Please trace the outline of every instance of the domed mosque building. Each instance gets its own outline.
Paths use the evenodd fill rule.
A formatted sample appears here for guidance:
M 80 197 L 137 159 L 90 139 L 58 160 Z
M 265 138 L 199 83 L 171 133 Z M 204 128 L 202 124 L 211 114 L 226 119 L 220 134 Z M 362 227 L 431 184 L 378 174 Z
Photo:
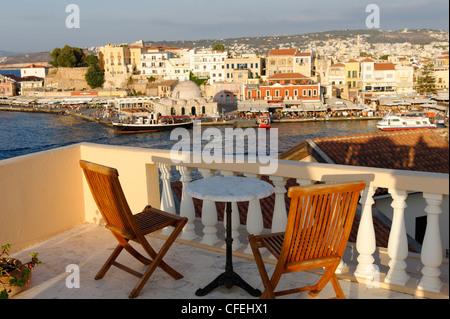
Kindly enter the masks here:
M 217 103 L 212 100 L 208 100 L 204 98 L 200 88 L 197 84 L 192 81 L 182 81 L 176 85 L 171 94 L 170 98 L 161 98 L 158 102 L 154 101 L 153 105 L 155 113 L 163 115 L 179 115 L 202 116 L 200 115 L 208 116 L 217 115 L 218 111 Z

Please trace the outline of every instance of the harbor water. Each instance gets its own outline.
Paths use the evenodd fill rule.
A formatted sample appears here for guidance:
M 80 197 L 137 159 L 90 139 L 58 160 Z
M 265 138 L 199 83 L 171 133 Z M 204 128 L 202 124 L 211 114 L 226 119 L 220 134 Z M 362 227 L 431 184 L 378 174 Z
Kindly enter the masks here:
M 180 139 L 175 138 L 171 139 L 171 131 L 151 133 L 131 134 L 115 134 L 112 127 L 100 123 L 87 121 L 73 116 L 68 115 L 20 112 L 12 112 L 0 111 L 0 160 L 24 155 L 82 142 L 88 142 L 100 144 L 115 145 L 159 149 L 171 149 Z M 272 123 L 272 127 L 266 134 L 270 134 L 277 128 L 278 152 L 279 154 L 308 139 L 371 133 L 377 132 L 376 120 L 350 120 L 346 121 L 329 121 L 282 123 Z M 202 132 L 210 128 L 214 128 L 215 132 L 219 131 L 225 138 L 227 129 L 233 128 L 232 124 L 218 126 L 201 126 Z M 211 141 L 205 138 L 202 142 L 203 147 Z M 248 149 L 245 143 L 244 153 Z M 266 135 L 268 141 L 270 136 Z

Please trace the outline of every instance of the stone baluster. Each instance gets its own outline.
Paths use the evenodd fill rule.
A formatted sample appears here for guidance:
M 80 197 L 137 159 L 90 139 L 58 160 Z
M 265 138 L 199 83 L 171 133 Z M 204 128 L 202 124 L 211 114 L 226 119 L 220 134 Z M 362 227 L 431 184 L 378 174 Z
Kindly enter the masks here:
M 202 215 L 201 219 L 204 226 L 203 231 L 203 237 L 200 242 L 203 244 L 212 245 L 216 244 L 219 240 L 217 236 L 217 221 L 218 223 L 217 210 L 216 205 L 214 201 L 203 200 L 202 209 Z M 213 177 L 214 173 L 211 169 L 199 169 L 198 170 L 202 175 L 205 178 Z
M 238 207 L 237 202 L 232 202 L 231 226 L 232 230 L 232 235 L 233 241 L 232 246 L 233 250 L 235 250 L 239 249 L 242 245 L 239 238 L 240 232 L 239 233 L 240 223 L 240 216 Z M 228 171 L 223 171 L 221 172 L 223 176 L 235 176 L 236 174 L 232 172 Z M 226 204 L 225 202 L 224 213 L 224 226 L 226 225 L 227 219 L 226 221 L 227 216 L 226 211 Z M 226 244 L 225 243 L 224 248 L 226 248 Z
M 421 271 L 423 275 L 418 287 L 420 289 L 435 292 L 440 292 L 442 284 L 439 277 L 441 273 L 439 269 L 442 263 L 443 258 L 442 245 L 440 233 L 439 216 L 442 212 L 441 205 L 444 196 L 440 194 L 430 194 L 424 193 L 423 196 L 428 204 L 425 210 L 427 213 L 427 223 L 425 235 L 423 242 L 421 256 L 421 260 L 424 265 Z
M 275 197 L 273 217 L 272 220 L 272 231 L 273 233 L 285 231 L 287 222 L 287 213 L 286 206 L 285 195 L 287 191 L 285 186 L 286 184 L 286 178 L 278 176 L 271 176 L 271 179 L 275 187 L 274 188 Z
M 161 199 L 160 209 L 169 213 L 176 214 L 176 209 L 171 186 L 171 172 L 172 166 L 165 164 L 158 164 L 160 171 L 161 180 L 162 184 Z M 162 235 L 170 235 L 172 228 L 165 227 L 162 231 Z
M 185 190 L 187 186 L 191 180 L 191 176 L 192 168 L 181 166 L 177 166 L 177 168 L 180 173 L 181 177 L 180 179 L 182 183 L 182 193 L 180 205 L 180 216 L 188 218 L 188 221 L 179 237 L 188 240 L 192 240 L 198 237 L 195 232 L 195 227 L 194 223 L 195 217 L 195 210 L 194 203 L 192 198 Z
M 160 169 L 160 175 L 162 183 L 161 200 L 161 210 L 174 214 L 176 214 L 176 209 L 171 186 L 171 166 L 166 164 L 158 164 L 158 168 Z
M 406 264 L 405 260 L 408 255 L 408 248 L 407 237 L 404 218 L 404 211 L 407 206 L 406 201 L 408 195 L 406 190 L 388 189 L 393 199 L 391 206 L 393 207 L 393 219 L 388 244 L 388 254 L 391 259 L 389 263 L 390 268 L 385 278 L 385 282 L 404 286 L 409 278 L 405 270 L 406 268 Z
M 368 186 L 361 193 L 360 205 L 362 205 L 361 214 L 361 218 L 358 230 L 356 242 L 356 248 L 359 254 L 357 258 L 358 264 L 354 274 L 355 276 L 365 278 L 372 278 L 375 270 L 374 259 L 373 255 L 376 250 L 376 240 L 372 214 L 372 206 L 375 202 L 373 198 L 376 188 Z
M 263 220 L 260 203 L 259 199 L 255 200 L 249 201 L 246 224 L 248 233 L 251 234 L 258 235 L 262 233 L 263 229 Z M 257 178 L 260 177 L 256 174 L 245 173 L 245 176 L 252 178 Z M 250 243 L 244 251 L 245 253 L 252 254 L 252 250 L 250 245 Z

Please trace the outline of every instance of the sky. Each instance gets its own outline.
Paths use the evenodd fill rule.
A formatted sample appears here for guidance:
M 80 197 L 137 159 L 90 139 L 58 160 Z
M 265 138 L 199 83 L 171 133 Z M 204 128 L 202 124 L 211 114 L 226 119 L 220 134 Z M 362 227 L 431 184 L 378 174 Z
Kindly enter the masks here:
M 449 19 L 449 0 L 318 0 L 312 1 L 296 0 L 114 0 L 15 0 L 3 2 L 0 8 L 0 50 L 18 52 L 42 52 L 66 45 L 81 47 L 103 46 L 109 43 L 113 44 L 130 43 L 140 40 L 146 41 L 215 39 L 286 34 L 290 35 L 314 32 L 349 29 L 366 29 L 366 18 L 374 11 L 366 12 L 366 7 L 371 4 L 377 4 L 380 14 L 380 30 L 421 29 L 425 28 L 448 31 Z M 75 11 L 65 9 L 73 3 L 79 8 L 79 19 L 72 19 Z M 79 21 L 79 28 L 67 28 L 66 20 L 72 23 Z

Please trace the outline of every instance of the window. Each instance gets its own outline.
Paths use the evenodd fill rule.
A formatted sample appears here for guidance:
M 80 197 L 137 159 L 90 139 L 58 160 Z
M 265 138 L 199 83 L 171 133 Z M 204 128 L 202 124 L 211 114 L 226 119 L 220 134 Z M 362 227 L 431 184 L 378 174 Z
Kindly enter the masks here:
M 348 71 L 348 78 L 351 78 L 351 71 Z
M 279 90 L 275 90 L 275 96 L 278 97 L 279 97 Z
M 317 96 L 317 89 L 314 89 L 313 92 L 313 96 Z
M 298 90 L 294 90 L 294 96 L 298 96 Z
M 312 91 L 310 88 L 308 91 L 308 97 L 311 97 L 312 95 Z
M 307 95 L 307 91 L 305 88 L 302 93 L 303 96 L 306 96 Z
M 357 76 L 357 71 L 352 71 L 353 75 L 353 78 L 356 78 Z
M 288 97 L 289 95 L 289 91 L 287 90 L 285 90 L 285 97 Z
M 268 90 L 266 90 L 266 96 L 270 96 L 270 91 Z

